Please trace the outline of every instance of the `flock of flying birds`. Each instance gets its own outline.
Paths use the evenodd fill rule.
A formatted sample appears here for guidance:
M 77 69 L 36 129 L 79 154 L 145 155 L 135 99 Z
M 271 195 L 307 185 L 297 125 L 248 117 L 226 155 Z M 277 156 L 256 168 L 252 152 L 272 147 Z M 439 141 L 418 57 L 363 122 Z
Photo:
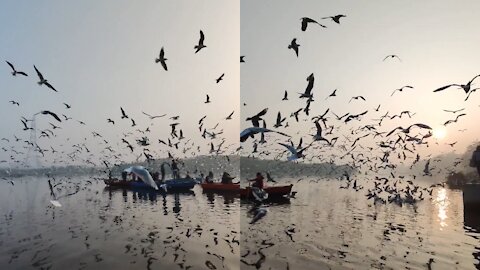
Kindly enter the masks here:
M 242 131 L 239 142 L 243 143 L 259 134 L 261 139 L 254 140 L 251 156 L 281 158 L 285 153 L 289 153 L 286 159 L 290 161 L 305 159 L 312 161 L 315 157 L 321 162 L 333 164 L 339 161 L 348 164 L 354 169 L 380 173 L 387 171 L 394 177 L 395 161 L 405 164 L 411 160 L 411 167 L 420 161 L 420 155 L 415 153 L 417 147 L 428 146 L 428 138 L 432 137 L 432 129 L 428 124 L 414 122 L 408 127 L 399 126 L 389 131 L 382 131 L 382 121 L 392 121 L 396 118 L 414 118 L 415 112 L 403 111 L 397 114 L 391 114 L 387 111 L 373 122 L 364 124 L 364 118 L 371 113 L 369 109 L 354 113 L 349 113 L 339 116 L 329 109 L 320 115 L 310 117 L 310 106 L 315 101 L 313 92 L 315 84 L 315 75 L 312 73 L 306 77 L 307 84 L 303 93 L 299 93 L 298 99 L 305 100 L 305 106 L 289 114 L 295 121 L 287 121 L 287 113 L 278 111 L 273 128 L 268 128 L 264 118 L 268 112 L 268 107 L 245 120 L 251 122 L 252 126 Z M 97 163 L 93 161 L 94 155 L 84 141 L 72 145 L 71 151 L 58 151 L 52 146 L 45 148 L 34 142 L 18 137 L 0 139 L 8 143 L 12 140 L 24 143 L 23 148 L 28 149 L 32 148 L 44 157 L 48 154 L 59 154 L 54 159 L 54 163 L 64 163 L 68 160 L 73 162 L 78 161 L 96 166 L 103 165 L 108 169 L 125 161 L 126 153 L 122 153 L 120 149 L 128 149 L 130 153 L 135 155 L 137 161 L 142 158 L 151 161 L 161 157 L 178 158 L 182 152 L 184 157 L 194 156 L 201 152 L 201 145 L 196 145 L 192 138 L 187 138 L 180 127 L 179 115 L 171 116 L 169 126 L 171 131 L 169 138 L 159 138 L 156 146 L 150 142 L 151 127 L 156 119 L 166 117 L 166 114 L 154 115 L 142 112 L 152 124 L 144 128 L 138 128 L 135 121 L 121 105 L 118 118 L 106 118 L 106 123 L 116 125 L 118 121 L 129 121 L 131 127 L 118 142 L 110 143 L 99 132 L 92 130 L 91 134 L 103 148 Z M 220 122 L 210 128 L 204 127 L 206 115 L 198 121 L 199 135 L 206 140 L 210 154 L 238 154 L 243 149 L 243 145 L 239 147 L 235 143 L 225 146 L 226 138 L 221 137 L 224 131 L 219 129 Z M 66 111 L 61 114 L 47 110 L 42 110 L 35 115 L 51 116 L 50 128 L 39 130 L 39 139 L 56 137 L 56 129 L 61 130 L 63 122 L 73 120 L 67 114 L 72 108 L 71 104 L 63 103 Z M 303 145 L 303 136 L 296 146 L 285 128 L 296 122 L 312 121 L 313 134 L 309 135 L 308 143 Z M 472 87 L 479 74 L 464 84 L 456 83 L 440 87 L 432 92 L 440 92 L 451 88 L 463 90 L 466 96 L 465 102 L 478 88 Z M 25 155 L 25 151 L 13 145 L 9 149 L 4 146 L 0 149 L 6 152 L 11 151 L 10 160 L 0 160 L 1 163 L 18 163 L 27 166 L 20 158 L 21 154 Z M 34 64 L 34 69 L 38 78 L 37 84 L 55 92 L 59 92 Z M 302 17 L 301 22 L 301 31 L 312 31 L 310 25 L 315 24 L 323 28 L 327 27 L 308 17 Z M 168 72 L 166 52 L 163 46 L 154 63 L 160 63 L 164 70 Z M 200 30 L 200 38 L 194 48 L 195 55 L 206 48 L 204 31 Z M 467 115 L 460 110 L 446 111 L 455 114 L 455 119 L 446 120 L 444 127 L 458 122 L 460 118 Z M 11 69 L 12 76 L 29 77 L 28 73 L 18 70 L 11 62 L 5 61 Z M 293 50 L 298 58 L 300 46 L 295 37 L 287 47 Z M 407 85 L 393 90 L 392 95 L 414 90 L 414 86 Z M 24 132 L 33 129 L 28 124 L 33 120 L 23 117 L 20 121 Z M 339 24 L 344 14 L 320 18 Z M 365 96 L 352 96 L 348 103 L 368 101 Z M 267 144 L 266 134 L 278 134 L 274 144 Z M 368 137 L 375 140 L 375 146 L 366 146 L 360 143 Z M 424 171 L 424 175 L 431 175 L 430 161 L 426 161 Z M 336 98 L 340 91 L 336 89 L 324 99 Z M 290 101 L 286 89 L 281 99 L 283 103 Z M 386 56 L 383 60 L 396 59 L 402 61 L 396 54 Z M 326 150 L 335 148 L 336 155 L 326 155 Z M 160 153 L 150 149 L 150 147 L 164 146 Z M 224 78 L 224 73 L 214 80 L 218 85 Z M 20 101 L 10 100 L 11 105 L 21 107 Z M 204 104 L 212 103 L 211 97 L 207 94 Z M 342 126 L 349 130 L 346 134 L 339 131 Z M 240 56 L 240 63 L 246 63 L 245 56 Z M 272 151 L 276 146 L 281 146 L 284 150 Z M 231 120 L 234 110 L 224 120 Z M 381 104 L 373 110 L 380 113 Z M 86 126 L 85 122 L 77 120 L 80 125 Z M 82 153 L 87 154 L 86 158 L 79 157 Z M 65 144 L 70 142 L 67 137 Z
M 5 137 L 0 139 L 2 144 L 1 151 L 9 152 L 10 159 L 0 160 L 1 163 L 23 167 L 28 167 L 26 160 L 27 152 L 33 150 L 41 158 L 48 162 L 52 160 L 54 165 L 85 164 L 105 168 L 106 172 L 114 167 L 135 160 L 136 162 L 145 160 L 149 162 L 162 158 L 177 159 L 192 157 L 206 153 L 218 155 L 223 154 L 230 155 L 238 151 L 238 143 L 227 144 L 222 125 L 225 121 L 232 120 L 235 112 L 227 112 L 222 121 L 212 124 L 208 122 L 210 117 L 204 114 L 198 121 L 198 133 L 187 136 L 181 127 L 180 115 L 171 115 L 161 130 L 167 129 L 171 131 L 169 137 L 155 138 L 154 123 L 168 117 L 166 113 L 155 115 L 142 111 L 142 115 L 146 118 L 147 125 L 142 127 L 131 117 L 129 112 L 120 104 L 117 117 L 105 117 L 105 124 L 118 126 L 121 122 L 123 134 L 117 141 L 112 142 L 103 137 L 100 131 L 88 130 L 88 125 L 83 121 L 74 119 L 69 116 L 69 112 L 76 109 L 76 105 L 65 102 L 63 111 L 42 110 L 33 116 L 37 122 L 36 115 L 43 115 L 51 117 L 39 119 L 41 121 L 48 121 L 49 127 L 37 128 L 36 133 L 39 138 L 35 141 L 29 141 L 33 121 L 32 117 L 22 117 L 19 121 L 24 133 L 20 134 L 14 134 L 12 138 Z M 75 143 L 69 138 L 62 142 L 56 136 L 64 127 L 63 123 L 76 120 L 86 137 L 81 141 Z M 34 69 L 38 78 L 38 85 L 43 86 L 55 92 L 60 91 L 46 78 L 34 64 Z M 161 47 L 159 55 L 154 59 L 154 63 L 159 63 L 165 72 L 168 71 L 165 47 Z M 195 54 L 200 54 L 207 46 L 204 32 L 200 29 L 200 37 L 197 44 L 193 45 Z M 12 62 L 6 61 L 11 70 L 14 77 L 31 77 L 24 71 L 20 71 Z M 225 73 L 211 79 L 218 84 L 225 78 Z M 21 108 L 21 100 L 9 100 L 12 105 Z M 207 93 L 206 100 L 202 102 L 208 106 L 214 102 Z M 92 134 L 90 138 L 96 145 L 88 144 L 87 139 L 88 134 Z M 100 155 L 89 149 L 101 147 Z
M 375 188 L 369 189 L 366 195 L 368 199 L 372 199 L 377 203 L 414 203 L 432 194 L 432 187 L 441 184 L 435 184 L 428 188 L 423 188 L 411 181 L 418 176 L 413 169 L 421 169 L 421 176 L 432 176 L 432 173 L 451 172 L 463 161 L 456 159 L 451 167 L 443 168 L 432 166 L 434 161 L 439 163 L 440 159 L 432 159 L 431 154 L 420 158 L 419 148 L 429 147 L 432 142 L 433 130 L 429 123 L 421 123 L 414 120 L 416 112 L 404 111 L 394 114 L 385 109 L 382 113 L 381 104 L 371 110 L 367 108 L 359 112 L 349 112 L 340 116 L 334 113 L 335 108 L 327 108 L 321 115 L 311 115 L 311 107 L 314 100 L 315 73 L 307 75 L 305 90 L 294 99 L 305 100 L 305 105 L 294 112 L 277 111 L 273 122 L 267 124 L 268 107 L 245 119 L 252 124 L 241 132 L 240 137 L 244 151 L 249 157 L 281 159 L 285 158 L 289 161 L 305 161 L 336 165 L 346 164 L 358 173 L 355 177 L 365 174 L 367 179 L 373 180 Z M 459 90 L 465 94 L 465 102 L 478 88 L 474 87 L 474 83 L 480 75 L 476 75 L 466 83 L 452 83 L 433 90 L 434 94 L 448 89 Z M 442 126 L 451 126 L 467 115 L 464 108 L 456 110 L 444 110 L 444 112 L 454 114 L 453 119 L 446 119 Z M 312 31 L 311 24 L 327 27 L 312 18 L 304 17 L 301 20 L 301 31 Z M 347 185 L 340 188 L 351 188 L 357 191 L 364 188 L 345 171 L 342 177 L 347 179 Z M 387 130 L 381 125 L 387 122 L 398 121 L 408 119 L 411 124 Z M 416 90 L 413 85 L 405 85 L 392 91 L 389 97 Z M 300 45 L 295 37 L 286 48 L 293 51 L 298 59 Z M 399 166 L 412 168 L 412 176 L 396 175 L 396 170 Z M 275 103 L 290 102 L 288 90 L 283 90 Z M 347 103 L 366 103 L 368 96 L 352 96 Z M 393 61 L 401 65 L 402 61 L 396 53 L 384 57 L 382 61 Z M 336 88 L 331 94 L 325 94 L 325 100 L 335 98 L 342 93 Z M 342 14 L 321 19 L 330 19 L 340 25 L 340 19 L 347 16 Z M 300 131 L 295 134 L 289 134 L 289 130 L 296 125 Z M 311 131 L 303 128 L 305 122 L 311 122 Z M 377 118 L 369 121 L 364 118 L 373 114 Z M 293 141 L 292 137 L 300 137 L 298 144 Z M 252 140 L 251 147 L 246 147 L 245 142 Z M 457 142 L 445 143 L 453 148 Z M 370 176 L 375 173 L 375 180 Z M 382 197 L 380 193 L 388 195 Z M 240 58 L 245 62 L 245 57 Z

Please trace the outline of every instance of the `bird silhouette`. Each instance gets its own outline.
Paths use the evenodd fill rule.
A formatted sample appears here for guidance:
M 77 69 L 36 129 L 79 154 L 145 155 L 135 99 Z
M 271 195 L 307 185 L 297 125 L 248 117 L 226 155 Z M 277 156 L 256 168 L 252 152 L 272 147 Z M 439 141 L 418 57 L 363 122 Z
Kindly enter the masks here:
M 169 71 L 168 70 L 166 63 L 166 59 L 167 60 L 169 59 L 165 58 L 164 48 L 162 47 L 159 54 L 159 57 L 155 59 L 155 63 L 156 63 L 160 62 L 162 66 L 165 70 L 165 71 Z
M 296 38 L 294 38 L 288 46 L 288 49 L 292 49 L 294 50 L 297 57 L 298 57 L 298 49 L 300 45 L 296 43 Z
M 34 68 L 39 78 L 38 84 L 40 85 L 44 84 L 45 85 L 49 88 L 56 92 L 59 92 L 47 81 L 36 67 L 34 64 Z
M 340 19 L 344 17 L 346 17 L 346 15 L 339 14 L 339 15 L 332 16 L 326 17 L 321 18 L 324 19 L 330 19 L 334 21 L 335 23 L 340 24 Z
M 470 81 L 465 84 L 452 84 L 441 87 L 433 91 L 433 92 L 437 92 L 442 91 L 450 87 L 454 86 L 459 87 L 464 90 L 464 91 L 467 95 L 471 89 L 471 85 L 476 78 L 480 76 L 480 75 L 477 75 L 470 80 Z
M 198 45 L 195 45 L 194 48 L 196 50 L 195 53 L 197 53 L 202 49 L 206 47 L 206 45 L 204 45 L 204 38 L 205 40 L 204 34 L 202 30 L 200 30 L 200 38 L 198 42 Z
M 25 76 L 29 76 L 24 72 L 20 71 L 17 71 L 13 65 L 14 64 L 9 63 L 11 62 L 6 61 L 7 64 L 11 67 L 12 71 L 11 75 L 12 74 L 14 76 L 16 76 L 18 74 Z
M 309 23 L 315 23 L 319 25 L 324 28 L 326 28 L 327 27 L 310 18 L 306 17 L 302 17 L 301 20 L 301 29 L 302 31 L 306 31 L 307 27 Z

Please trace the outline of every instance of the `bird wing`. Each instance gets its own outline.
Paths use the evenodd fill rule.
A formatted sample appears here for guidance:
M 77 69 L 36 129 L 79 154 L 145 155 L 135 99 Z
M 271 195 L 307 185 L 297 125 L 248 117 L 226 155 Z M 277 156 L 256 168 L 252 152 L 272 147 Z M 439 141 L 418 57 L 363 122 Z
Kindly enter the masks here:
M 432 128 L 425 124 L 417 123 L 418 124 L 414 124 L 411 126 L 409 128 L 413 126 L 416 126 L 422 128 L 431 130 Z
M 61 119 L 57 116 L 58 115 L 50 111 L 42 111 L 42 114 L 48 114 L 55 118 L 58 122 L 62 122 Z
M 282 143 L 278 143 L 278 144 L 283 146 L 287 148 L 292 154 L 296 154 L 297 152 L 297 150 L 293 146 Z
M 44 84 L 49 88 L 56 92 L 58 92 L 50 83 L 46 82 Z
M 12 71 L 16 71 L 14 67 L 10 62 L 6 61 L 7 64 L 11 67 Z
M 452 86 L 458 86 L 458 84 L 449 84 L 451 85 L 447 85 L 439 88 L 433 91 L 433 92 L 437 92 L 442 91 Z
M 40 72 L 36 67 L 34 64 L 34 68 L 40 80 L 44 80 L 43 76 Z
M 165 71 L 169 71 L 168 70 L 165 60 L 162 58 L 160 62 L 162 66 L 165 70 Z
M 260 117 L 266 114 L 268 110 L 268 108 L 266 108 L 264 109 L 256 115 L 256 117 Z
M 391 135 L 392 133 L 399 129 L 404 129 L 401 127 L 396 127 L 396 128 L 389 132 L 386 136 L 387 137 Z
M 200 35 L 199 44 L 203 44 L 204 40 L 204 34 L 202 30 L 200 30 Z

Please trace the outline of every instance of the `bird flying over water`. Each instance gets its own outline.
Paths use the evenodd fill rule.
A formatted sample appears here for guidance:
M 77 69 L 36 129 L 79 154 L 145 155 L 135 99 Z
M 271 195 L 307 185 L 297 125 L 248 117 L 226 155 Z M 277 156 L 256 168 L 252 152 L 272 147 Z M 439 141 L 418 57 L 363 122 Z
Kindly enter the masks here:
M 409 133 L 411 128 L 416 126 L 417 127 L 424 129 L 426 129 L 431 130 L 432 128 L 427 125 L 419 123 L 411 125 L 407 128 L 400 127 L 402 126 L 397 127 L 391 131 L 386 135 L 386 137 L 390 136 L 392 133 L 399 129 L 404 133 Z
M 251 117 L 246 118 L 246 121 L 252 121 L 253 126 L 255 127 L 259 127 L 259 121 L 264 119 L 260 118 L 265 115 L 267 113 L 268 109 L 267 107 L 260 112 L 257 114 Z
M 47 81 L 36 67 L 34 64 L 34 68 L 39 78 L 38 84 L 40 85 L 44 84 L 45 85 L 49 88 L 56 92 L 59 92 Z
M 13 65 L 14 64 L 9 63 L 11 62 L 6 61 L 7 64 L 11 67 L 12 71 L 11 75 L 12 74 L 14 76 L 16 76 L 18 74 L 25 76 L 29 76 L 24 72 L 20 71 L 17 71 Z
M 288 49 L 292 49 L 294 50 L 297 57 L 298 57 L 298 49 L 300 45 L 296 43 L 296 38 L 294 38 L 288 46 Z
M 129 118 L 128 115 L 127 116 L 123 108 L 121 107 L 120 106 L 122 117 L 121 115 L 121 119 Z
M 251 127 L 244 130 L 240 133 L 240 142 L 245 142 L 249 137 L 254 138 L 254 135 L 258 133 L 263 133 L 272 132 L 285 136 L 290 137 L 290 136 L 282 132 L 277 131 L 268 129 L 266 128 L 255 127 Z
M 44 110 L 39 113 L 46 115 L 49 115 L 56 119 L 58 122 L 62 122 L 60 118 L 57 116 L 58 115 L 50 111 Z
M 437 92 L 442 91 L 450 87 L 454 86 L 459 87 L 464 90 L 465 93 L 468 94 L 471 88 L 471 85 L 476 78 L 480 76 L 480 74 L 475 76 L 472 79 L 465 84 L 452 84 L 441 87 L 433 91 L 433 92 Z
M 199 52 L 201 49 L 206 47 L 206 45 L 204 45 L 204 38 L 205 40 L 204 34 L 202 30 L 200 30 L 200 38 L 198 42 L 198 45 L 195 45 L 194 48 L 196 50 L 195 53 Z
M 321 18 L 324 19 L 330 19 L 334 21 L 335 23 L 340 24 L 340 19 L 344 17 L 346 17 L 346 15 L 339 14 L 339 15 L 332 16 L 326 17 Z
M 301 29 L 302 31 L 306 31 L 307 27 L 309 23 L 315 23 L 319 25 L 324 28 L 326 28 L 327 27 L 310 18 L 306 17 L 302 17 L 301 20 Z
M 288 93 L 285 89 L 284 96 L 282 99 L 282 101 L 288 100 Z
M 391 96 L 393 96 L 394 93 L 398 91 L 401 92 L 406 88 L 408 88 L 413 89 L 414 87 L 407 85 L 408 86 L 404 86 L 400 88 L 396 89 L 392 92 Z
M 300 98 L 312 98 L 313 96 L 313 94 L 311 92 L 313 88 L 314 84 L 314 75 L 312 72 L 307 78 L 308 83 L 304 93 L 300 93 Z
M 223 78 L 225 74 L 223 73 L 220 77 L 216 79 L 216 83 L 218 84 L 222 79 L 223 81 Z
M 169 59 L 165 58 L 164 52 L 164 48 L 162 47 L 159 54 L 159 58 L 157 58 L 155 59 L 155 63 L 156 63 L 160 62 L 162 66 L 165 70 L 165 71 L 169 71 L 168 70 L 166 63 L 166 59 L 167 60 Z
M 384 61 L 389 58 L 393 58 L 391 59 L 396 58 L 401 62 L 402 61 L 397 55 L 391 54 L 393 55 L 388 55 L 382 60 Z
M 447 121 L 442 125 L 447 126 L 448 124 L 455 123 L 456 123 L 460 117 L 467 115 L 464 113 L 461 114 L 457 115 L 455 119 L 453 120 L 449 120 Z

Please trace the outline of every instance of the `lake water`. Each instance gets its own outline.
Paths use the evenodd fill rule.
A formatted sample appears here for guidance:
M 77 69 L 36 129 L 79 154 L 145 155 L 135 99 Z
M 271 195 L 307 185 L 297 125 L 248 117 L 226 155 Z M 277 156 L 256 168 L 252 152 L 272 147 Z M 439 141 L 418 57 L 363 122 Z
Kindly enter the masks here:
M 68 192 L 76 184 L 82 188 L 77 194 L 59 199 L 63 207 L 55 207 L 49 202 L 50 194 L 46 178 L 29 178 L 15 179 L 13 186 L 5 181 L 0 181 L 0 269 L 239 269 L 239 245 L 240 241 L 239 222 L 240 201 L 238 197 L 203 194 L 199 185 L 191 193 L 175 194 L 160 194 L 119 189 L 113 190 L 105 188 L 104 182 L 85 177 L 70 179 L 56 179 L 67 184 L 57 186 Z
M 475 213 L 464 214 L 462 192 L 440 187 L 435 188 L 431 197 L 414 205 L 375 204 L 365 197 L 366 190 L 339 189 L 344 181 L 307 178 L 297 182 L 297 178 L 275 179 L 280 183 L 294 183 L 295 198 L 265 204 L 268 214 L 254 224 L 250 224 L 252 203 L 240 200 L 238 196 L 203 193 L 199 185 L 191 193 L 165 194 L 106 188 L 103 182 L 90 177 L 58 178 L 54 183 L 62 183 L 55 188 L 58 197 L 80 187 L 78 194 L 58 199 L 63 207 L 55 207 L 50 202 L 50 194 L 46 178 L 29 177 L 14 179 L 14 186 L 6 181 L 0 181 L 0 269 L 271 269 L 427 269 L 429 260 L 431 269 L 478 269 L 480 254 L 480 223 Z
M 297 183 L 295 178 L 276 180 L 285 183 L 293 182 L 296 196 L 288 201 L 266 204 L 269 213 L 255 224 L 249 225 L 252 215 L 247 212 L 252 208 L 252 204 L 242 204 L 241 222 L 242 242 L 241 246 L 242 268 L 249 269 L 261 266 L 261 269 L 429 269 L 427 264 L 432 258 L 431 269 L 479 269 L 480 247 L 480 220 L 475 218 L 479 213 L 467 213 L 469 224 L 464 224 L 464 214 L 462 192 L 440 187 L 435 188 L 431 198 L 420 202 L 415 205 L 375 204 L 365 197 L 366 190 L 339 189 L 345 182 L 336 180 L 330 181 L 325 180 L 305 179 Z

